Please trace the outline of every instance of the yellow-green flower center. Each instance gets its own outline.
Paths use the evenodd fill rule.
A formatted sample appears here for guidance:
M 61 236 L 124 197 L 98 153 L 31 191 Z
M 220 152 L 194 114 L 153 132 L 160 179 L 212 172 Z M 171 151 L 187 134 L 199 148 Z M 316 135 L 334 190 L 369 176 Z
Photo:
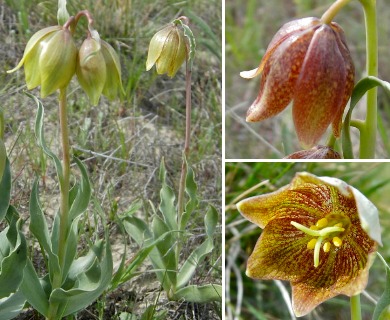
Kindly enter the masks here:
M 329 252 L 333 248 L 337 248 L 341 247 L 343 235 L 349 226 L 350 222 L 348 218 L 344 216 L 337 214 L 331 214 L 326 217 L 319 220 L 313 225 L 309 228 L 299 223 L 292 221 L 291 222 L 292 225 L 303 232 L 312 237 L 307 244 L 307 249 L 314 250 L 314 267 L 318 267 L 319 263 L 319 258 L 321 247 L 325 253 Z

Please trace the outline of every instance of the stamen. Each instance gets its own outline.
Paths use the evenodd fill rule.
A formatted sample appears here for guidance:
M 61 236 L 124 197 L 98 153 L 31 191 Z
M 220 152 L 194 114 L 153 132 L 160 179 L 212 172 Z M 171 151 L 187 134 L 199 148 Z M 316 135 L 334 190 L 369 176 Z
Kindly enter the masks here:
M 313 225 L 309 227 L 311 228 L 309 229 L 314 230 L 319 230 L 319 228 L 317 226 Z
M 319 235 L 321 236 L 325 236 L 329 234 L 329 233 L 338 232 L 342 232 L 346 230 L 344 228 L 336 227 L 327 227 L 319 231 Z
M 324 243 L 323 247 L 323 251 L 325 252 L 329 252 L 331 247 L 331 245 L 329 241 L 328 241 Z
M 318 239 L 314 238 L 310 240 L 307 244 L 307 249 L 313 250 L 315 247 L 317 240 Z
M 333 244 L 337 247 L 340 247 L 342 244 L 342 240 L 338 237 L 333 237 L 333 241 L 332 239 Z
M 316 224 L 316 228 L 317 226 L 320 230 L 321 229 L 327 226 L 328 225 L 328 221 L 327 218 L 323 218 L 319 220 L 318 220 Z
M 320 250 L 322 242 L 324 239 L 324 237 L 319 237 L 316 242 L 314 250 L 314 266 L 315 268 L 318 267 L 319 263 L 319 258 Z
M 335 227 L 342 227 L 343 226 L 342 223 L 338 223 L 333 226 Z
M 312 236 L 317 237 L 321 236 L 320 231 L 314 230 L 312 230 L 296 222 L 292 221 L 290 223 L 295 227 L 300 230 L 307 234 Z

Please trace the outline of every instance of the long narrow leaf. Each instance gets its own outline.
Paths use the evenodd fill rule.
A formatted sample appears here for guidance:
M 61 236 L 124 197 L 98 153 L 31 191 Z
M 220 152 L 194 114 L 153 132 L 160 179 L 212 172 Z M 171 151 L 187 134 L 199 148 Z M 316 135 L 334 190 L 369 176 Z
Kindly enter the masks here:
M 9 160 L 7 159 L 6 158 L 5 166 L 3 172 L 2 179 L 0 183 L 0 222 L 3 220 L 7 213 L 8 208 L 9 206 L 11 190 L 11 176 Z
M 189 302 L 199 303 L 203 303 L 215 301 L 221 301 L 222 297 L 222 286 L 217 284 L 208 284 L 210 285 L 200 286 L 193 285 L 185 287 L 179 290 L 175 294 L 174 299 L 176 300 L 183 299 Z
M 176 209 L 174 204 L 175 200 L 175 196 L 173 190 L 168 186 L 167 182 L 166 173 L 166 169 L 164 163 L 162 159 L 160 167 L 160 179 L 162 182 L 162 186 L 160 192 L 160 197 L 161 201 L 159 207 L 160 212 L 163 214 L 165 221 L 170 229 L 171 230 L 177 230 L 178 227 L 177 222 L 177 218 Z

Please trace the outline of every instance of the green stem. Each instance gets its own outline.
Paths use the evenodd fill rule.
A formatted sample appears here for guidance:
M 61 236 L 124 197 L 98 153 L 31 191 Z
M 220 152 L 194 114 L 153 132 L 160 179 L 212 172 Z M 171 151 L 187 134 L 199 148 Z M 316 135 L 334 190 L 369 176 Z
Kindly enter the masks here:
M 178 225 L 180 231 L 181 218 L 184 212 L 184 200 L 185 186 L 187 170 L 187 160 L 190 150 L 191 121 L 191 75 L 192 73 L 190 68 L 188 59 L 186 59 L 186 119 L 185 140 L 183 156 L 182 168 L 180 181 L 178 199 Z
M 53 275 L 52 291 L 61 287 L 64 275 L 63 270 L 65 260 L 66 246 L 66 240 L 68 232 L 69 195 L 70 177 L 70 151 L 68 125 L 67 112 L 66 87 L 60 89 L 59 100 L 59 109 L 60 131 L 62 150 L 62 159 L 63 179 L 60 183 L 60 222 L 59 231 L 58 252 L 58 256 L 60 268 L 60 272 Z M 58 303 L 50 303 L 47 320 L 57 319 Z
M 339 11 L 352 0 L 338 0 L 332 4 L 329 8 L 323 15 L 321 18 L 321 20 L 323 23 L 330 24 Z
M 353 296 L 350 299 L 351 318 L 351 320 L 360 320 L 362 319 L 361 314 L 360 298 L 360 294 Z
M 364 9 L 366 32 L 366 53 L 367 59 L 366 64 L 367 72 L 367 76 L 378 76 L 378 50 L 377 27 L 376 0 L 360 0 Z M 376 137 L 377 125 L 377 88 L 375 87 L 367 92 L 367 115 L 363 129 L 360 134 L 360 158 L 375 158 Z

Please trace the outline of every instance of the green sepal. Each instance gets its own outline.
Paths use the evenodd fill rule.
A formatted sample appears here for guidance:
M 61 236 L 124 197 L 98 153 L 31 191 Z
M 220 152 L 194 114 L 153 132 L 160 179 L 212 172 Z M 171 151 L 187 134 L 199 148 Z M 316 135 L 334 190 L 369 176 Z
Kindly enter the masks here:
M 59 25 L 63 25 L 66 23 L 70 16 L 68 12 L 66 7 L 67 3 L 67 0 L 58 0 L 58 4 L 57 19 Z
M 390 93 L 390 83 L 382 80 L 373 76 L 369 76 L 364 78 L 357 83 L 352 93 L 351 99 L 350 106 L 345 118 L 343 125 L 342 135 L 342 139 L 343 157 L 346 159 L 353 159 L 354 157 L 352 148 L 352 144 L 350 132 L 350 127 L 352 112 L 355 107 L 360 100 L 365 94 L 369 90 L 377 86 L 381 86 Z

